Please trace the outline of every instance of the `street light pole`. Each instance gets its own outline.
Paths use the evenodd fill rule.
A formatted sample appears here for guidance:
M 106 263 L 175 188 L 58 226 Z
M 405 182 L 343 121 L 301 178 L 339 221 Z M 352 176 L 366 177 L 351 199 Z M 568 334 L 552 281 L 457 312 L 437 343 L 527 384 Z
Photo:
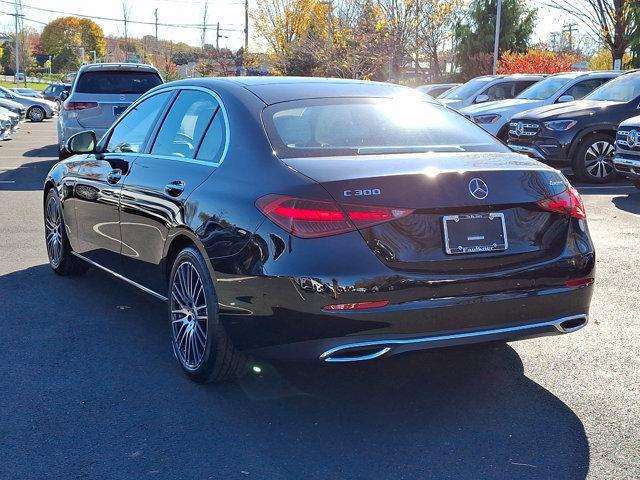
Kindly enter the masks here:
M 493 75 L 496 75 L 497 71 L 497 66 L 499 49 L 500 29 L 501 18 L 502 0 L 497 0 L 497 9 L 495 31 L 494 49 L 493 58 Z
M 25 15 L 17 13 L 9 14 L 9 16 L 14 16 L 15 22 L 15 50 L 14 54 L 15 58 L 15 70 L 14 81 L 17 85 L 18 81 L 18 74 L 20 70 L 19 57 L 19 37 L 18 26 L 19 18 L 25 17 L 23 16 Z M 25 80 L 26 82 L 26 75 Z

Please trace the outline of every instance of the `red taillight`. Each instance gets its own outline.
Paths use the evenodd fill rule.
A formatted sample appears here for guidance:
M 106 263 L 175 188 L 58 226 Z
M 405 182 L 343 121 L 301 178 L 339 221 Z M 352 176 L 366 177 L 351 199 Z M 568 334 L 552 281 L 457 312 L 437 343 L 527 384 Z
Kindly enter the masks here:
M 566 282 L 565 281 L 565 286 L 569 287 L 573 287 L 584 286 L 592 284 L 594 282 L 594 278 L 582 278 L 584 279 L 570 280 Z
M 385 301 L 374 301 L 354 303 L 338 304 L 332 304 L 322 307 L 322 310 L 329 311 L 355 310 L 376 308 L 380 308 L 389 305 L 389 301 L 383 300 Z
M 562 214 L 581 219 L 586 219 L 586 215 L 584 205 L 580 195 L 574 187 L 569 186 L 567 190 L 557 195 L 541 200 L 537 202 L 538 206 L 547 211 Z
M 339 234 L 401 218 L 410 214 L 414 210 L 394 208 L 353 205 L 343 205 L 342 208 L 332 201 L 303 199 L 277 195 L 268 195 L 257 200 L 257 207 L 270 219 L 293 235 L 303 238 L 314 238 Z
M 68 101 L 63 103 L 63 109 L 66 110 L 82 110 L 92 108 L 94 108 L 98 106 L 98 102 L 70 102 Z

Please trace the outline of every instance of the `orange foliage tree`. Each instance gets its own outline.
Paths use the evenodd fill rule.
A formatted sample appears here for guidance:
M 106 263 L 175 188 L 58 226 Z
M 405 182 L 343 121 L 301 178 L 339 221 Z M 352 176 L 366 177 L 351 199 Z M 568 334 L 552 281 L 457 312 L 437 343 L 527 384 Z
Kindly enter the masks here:
M 560 54 L 544 50 L 533 49 L 523 53 L 511 52 L 507 52 L 502 55 L 497 70 L 498 74 L 535 73 L 553 74 L 566 71 L 570 71 L 573 64 L 582 60 L 580 56 L 564 53 Z

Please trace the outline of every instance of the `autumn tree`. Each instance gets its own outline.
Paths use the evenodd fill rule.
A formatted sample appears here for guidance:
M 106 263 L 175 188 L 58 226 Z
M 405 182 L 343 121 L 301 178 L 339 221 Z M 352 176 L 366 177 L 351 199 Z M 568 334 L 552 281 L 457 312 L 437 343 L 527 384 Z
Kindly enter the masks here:
M 485 58 L 493 52 L 496 18 L 496 0 L 474 0 L 471 5 L 465 18 L 458 22 L 455 28 L 456 60 L 460 67 L 464 78 L 471 78 L 473 69 L 475 71 L 474 59 Z M 528 49 L 530 38 L 533 32 L 536 12 L 526 7 L 524 3 L 519 0 L 503 0 L 501 13 L 499 50 L 503 52 L 510 51 L 523 53 Z
M 501 74 L 534 73 L 553 74 L 563 72 L 570 71 L 573 64 L 583 59 L 577 55 L 566 53 L 556 53 L 546 50 L 533 49 L 524 53 L 510 52 L 506 52 L 502 54 L 498 67 L 497 72 Z
M 265 41 L 272 55 L 277 69 L 280 73 L 288 75 L 294 74 L 311 75 L 315 66 L 314 58 L 308 51 L 306 43 L 310 40 L 316 40 L 309 37 L 315 32 L 328 31 L 326 10 L 328 6 L 315 0 L 258 0 L 255 9 L 251 12 L 257 34 Z
M 415 51 L 420 55 L 424 55 L 429 62 L 430 77 L 435 78 L 440 77 L 442 73 L 441 56 L 446 44 L 450 42 L 453 36 L 453 30 L 464 0 L 415 0 L 417 29 L 415 39 Z
M 43 52 L 54 56 L 53 64 L 57 71 L 67 68 L 74 68 L 75 58 L 78 47 L 85 47 L 85 53 L 95 49 L 97 57 L 105 55 L 105 40 L 103 31 L 96 23 L 89 19 L 69 16 L 58 18 L 48 23 L 44 28 L 40 37 L 40 44 Z M 62 55 L 62 59 L 55 59 L 58 55 Z

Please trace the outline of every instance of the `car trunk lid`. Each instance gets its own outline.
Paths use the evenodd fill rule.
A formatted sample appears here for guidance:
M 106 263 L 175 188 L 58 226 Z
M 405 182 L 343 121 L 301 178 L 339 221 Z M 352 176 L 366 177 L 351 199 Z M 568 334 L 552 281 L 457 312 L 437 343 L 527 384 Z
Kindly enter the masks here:
M 412 214 L 396 220 L 360 229 L 363 238 L 376 255 L 389 266 L 403 270 L 460 271 L 496 269 L 539 260 L 557 255 L 565 245 L 569 218 L 540 209 L 536 203 L 567 190 L 566 180 L 559 172 L 536 161 L 511 153 L 429 153 L 292 159 L 282 160 L 290 167 L 320 183 L 341 206 L 360 205 L 412 209 Z M 454 253 L 457 247 L 483 247 L 483 242 L 498 243 L 503 219 L 504 227 L 502 234 L 506 249 L 499 246 L 490 251 L 472 249 Z

